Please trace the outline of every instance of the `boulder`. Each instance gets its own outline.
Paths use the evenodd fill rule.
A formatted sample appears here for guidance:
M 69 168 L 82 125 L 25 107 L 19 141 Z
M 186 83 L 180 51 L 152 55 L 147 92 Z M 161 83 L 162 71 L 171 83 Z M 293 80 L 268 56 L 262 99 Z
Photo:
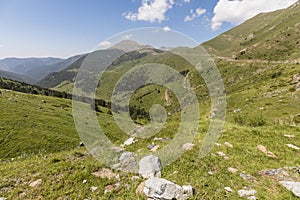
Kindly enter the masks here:
M 119 159 L 121 169 L 124 171 L 129 172 L 137 172 L 137 162 L 135 157 L 133 153 L 129 152 L 123 152 Z
M 149 156 L 147 156 L 141 159 L 139 163 L 139 174 L 144 178 L 161 177 L 162 165 L 160 160 L 158 157 L 151 155 Z
M 300 182 L 288 181 L 280 181 L 279 183 L 288 190 L 294 193 L 295 196 L 300 197 Z
M 188 191 L 185 193 L 184 189 L 180 186 L 176 184 L 165 179 L 158 178 L 154 177 L 147 180 L 145 184 L 144 193 L 149 199 L 160 200 L 185 200 L 189 198 L 191 194 L 190 191 L 191 187 L 189 186 L 185 187 Z

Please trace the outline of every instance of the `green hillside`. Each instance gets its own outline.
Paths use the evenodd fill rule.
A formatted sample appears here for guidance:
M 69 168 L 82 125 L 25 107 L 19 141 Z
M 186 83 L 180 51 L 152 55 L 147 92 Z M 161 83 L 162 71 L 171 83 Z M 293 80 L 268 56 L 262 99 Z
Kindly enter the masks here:
M 246 59 L 279 60 L 300 60 L 300 22 L 300 4 L 297 3 L 288 8 L 269 13 L 262 13 L 238 26 L 207 42 L 203 43 L 203 47 L 207 49 L 210 54 L 220 56 L 229 58 Z
M 236 191 L 246 188 L 256 189 L 256 199 L 298 199 L 294 194 L 281 186 L 277 181 L 283 178 L 300 182 L 300 151 L 286 146 L 291 144 L 300 147 L 300 65 L 296 61 L 300 56 L 299 46 L 300 28 L 299 3 L 285 10 L 260 14 L 237 27 L 202 45 L 212 54 L 222 77 L 226 90 L 226 122 L 219 139 L 210 153 L 205 158 L 199 159 L 199 151 L 206 137 L 211 115 L 211 102 L 208 91 L 203 79 L 188 61 L 174 53 L 166 52 L 148 47 L 141 50 L 129 52 L 116 59 L 103 74 L 96 91 L 96 106 L 82 102 L 82 106 L 96 110 L 96 120 L 114 146 L 120 147 L 130 136 L 123 132 L 117 124 L 111 110 L 111 97 L 114 88 L 120 78 L 135 67 L 154 62 L 169 66 L 179 72 L 189 82 L 199 101 L 200 113 L 199 129 L 194 132 L 193 148 L 187 151 L 173 163 L 163 167 L 162 177 L 180 185 L 192 185 L 196 191 L 192 199 L 241 199 Z M 78 70 L 87 55 L 85 55 L 62 71 L 50 74 L 38 83 L 40 87 L 55 89 L 51 90 L 0 78 L 0 198 L 17 199 L 148 199 L 144 196 L 136 193 L 136 189 L 143 179 L 133 174 L 108 168 L 101 159 L 95 159 L 85 147 L 78 147 L 81 140 L 78 136 L 73 117 L 71 95 Z M 156 144 L 161 149 L 171 143 L 177 133 L 181 118 L 180 105 L 173 92 L 160 85 L 146 84 L 135 91 L 130 99 L 130 114 L 135 123 L 142 126 L 149 124 L 149 110 L 153 104 L 159 104 L 166 108 L 167 118 L 163 128 L 155 135 L 148 138 L 139 138 L 134 144 L 124 147 L 123 151 L 151 153 L 149 145 Z M 102 57 L 123 54 L 122 50 L 110 49 L 99 52 Z M 132 87 L 144 79 L 136 74 L 133 78 L 125 81 L 124 85 Z M 186 52 L 192 55 L 199 50 L 199 46 L 193 49 L 178 47 L 173 52 Z M 284 168 L 281 174 L 272 176 L 273 171 L 264 173 L 260 170 Z M 94 68 L 84 74 L 94 80 L 98 79 Z M 265 146 L 269 152 L 264 153 L 258 149 L 259 144 Z M 113 177 L 102 177 L 104 170 Z M 122 101 L 117 107 L 125 108 Z M 233 191 L 226 191 L 224 187 L 230 187 Z M 237 172 L 233 172 L 227 168 L 235 168 Z M 96 130 L 92 129 L 89 133 L 96 134 Z M 84 79 L 77 83 L 84 85 Z M 197 58 L 202 56 L 196 53 Z M 158 73 L 159 77 L 165 75 Z

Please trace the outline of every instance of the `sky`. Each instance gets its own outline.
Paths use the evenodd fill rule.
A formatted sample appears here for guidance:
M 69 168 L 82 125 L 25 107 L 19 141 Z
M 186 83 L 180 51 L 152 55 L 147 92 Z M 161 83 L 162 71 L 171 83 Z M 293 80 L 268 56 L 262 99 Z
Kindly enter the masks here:
M 267 12 L 288 7 L 298 0 L 0 0 L 0 58 L 11 57 L 59 57 L 64 58 L 83 53 L 88 52 L 102 42 L 114 35 L 127 30 L 146 27 L 160 27 L 167 31 L 172 30 L 178 31 L 194 39 L 199 44 L 215 37 L 261 12 Z

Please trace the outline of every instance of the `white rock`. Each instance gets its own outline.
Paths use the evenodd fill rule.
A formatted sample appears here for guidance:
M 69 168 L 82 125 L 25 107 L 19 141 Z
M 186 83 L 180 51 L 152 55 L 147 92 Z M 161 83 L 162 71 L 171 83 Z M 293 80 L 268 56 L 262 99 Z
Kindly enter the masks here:
M 165 179 L 158 178 L 154 177 L 147 180 L 145 184 L 144 193 L 148 198 L 153 199 L 158 199 L 169 200 L 176 199 L 180 200 L 187 199 L 184 195 L 184 192 L 181 186 L 178 185 Z
M 292 144 L 286 144 L 287 147 L 297 150 L 300 150 L 300 148 Z
M 128 146 L 134 143 L 136 141 L 134 139 L 136 138 L 132 137 L 128 139 L 124 142 L 124 145 Z
M 237 173 L 238 170 L 236 168 L 228 167 L 227 170 L 232 173 Z
M 254 196 L 250 196 L 246 198 L 249 200 L 256 200 L 256 197 Z
M 36 187 L 42 183 L 42 179 L 39 179 L 29 184 L 30 187 Z
M 296 136 L 294 135 L 285 134 L 284 137 L 290 138 L 294 138 Z
M 87 180 L 83 180 L 82 184 L 83 182 L 83 184 L 87 183 Z
M 245 197 L 254 196 L 256 194 L 256 190 L 250 189 L 252 190 L 247 190 L 243 189 L 238 191 L 238 195 L 241 197 Z
M 298 197 L 300 197 L 300 182 L 288 181 L 280 181 L 279 183 L 288 190 L 292 192 Z
M 133 153 L 129 152 L 126 152 L 122 153 L 122 154 L 119 159 L 121 169 L 127 172 L 137 172 L 138 168 L 137 170 L 138 165 L 137 167 L 137 162 Z
M 229 192 L 233 192 L 233 190 L 229 187 L 225 187 L 224 189 Z
M 149 156 L 147 156 L 141 159 L 139 163 L 139 174 L 144 178 L 161 177 L 162 165 L 160 160 L 158 157 L 151 155 Z
M 183 191 L 186 196 L 190 197 L 194 195 L 194 188 L 190 185 L 183 185 L 182 187 Z
M 223 143 L 228 147 L 231 148 L 233 148 L 233 145 L 228 142 Z
M 230 158 L 224 153 L 220 151 L 215 153 L 217 153 L 217 154 L 227 160 L 228 159 Z
M 98 188 L 99 187 L 92 186 L 91 189 L 94 193 Z
M 193 148 L 194 144 L 191 143 L 187 143 L 185 144 L 181 147 L 185 150 L 191 150 Z
M 6 200 L 8 199 L 4 197 L 0 197 L 0 200 Z

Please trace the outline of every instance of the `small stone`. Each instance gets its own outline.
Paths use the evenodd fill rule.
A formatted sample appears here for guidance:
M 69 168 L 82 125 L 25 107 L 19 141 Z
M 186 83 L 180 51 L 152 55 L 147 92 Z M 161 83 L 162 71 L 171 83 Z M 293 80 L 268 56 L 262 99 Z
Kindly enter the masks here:
M 233 192 L 233 190 L 229 187 L 225 187 L 224 189 L 229 192 Z
M 241 173 L 240 172 L 240 177 L 242 177 L 245 181 L 249 182 L 253 182 L 256 181 L 256 178 L 253 176 L 249 174 Z
M 300 150 L 300 148 L 292 144 L 286 144 L 286 146 L 295 150 Z
M 95 192 L 98 188 L 99 187 L 92 186 L 91 188 L 92 192 Z
M 152 152 L 156 152 L 159 148 L 160 146 L 159 145 L 155 145 L 152 149 L 149 150 Z
M 104 190 L 104 194 L 111 192 L 121 186 L 121 183 L 119 182 L 116 183 L 112 185 L 109 185 L 105 186 Z
M 79 145 L 79 147 L 84 147 L 85 146 L 83 142 L 80 142 Z
M 144 178 L 161 177 L 162 165 L 160 160 L 158 157 L 151 155 L 149 156 L 147 156 L 141 159 L 139 163 L 139 174 Z
M 83 184 L 87 183 L 87 180 L 83 180 L 82 184 L 83 182 Z
M 42 179 L 39 179 L 29 184 L 30 187 L 36 187 L 42 183 Z
M 140 183 L 135 192 L 138 196 L 138 194 L 143 194 L 143 191 L 145 187 L 145 181 L 144 181 Z
M 124 145 L 128 146 L 134 143 L 136 141 L 134 139 L 136 138 L 132 137 L 128 139 L 124 142 Z
M 250 196 L 246 198 L 249 200 L 256 200 L 256 197 L 254 196 Z
M 190 197 L 194 195 L 194 188 L 190 185 L 183 185 L 182 187 L 183 191 L 186 196 Z
M 216 146 L 223 146 L 219 143 L 215 143 Z
M 262 145 L 259 145 L 257 146 L 258 150 L 262 151 L 266 156 L 274 158 L 277 158 L 277 156 L 273 153 L 272 152 L 267 150 L 267 148 Z
M 147 148 L 150 150 L 153 149 L 156 145 L 153 143 L 148 145 L 147 144 Z
M 227 160 L 228 159 L 230 158 L 224 153 L 220 151 L 219 152 L 215 152 L 221 157 L 222 157 Z
M 4 197 L 0 197 L 0 200 L 6 200 L 8 199 Z
M 228 147 L 231 148 L 233 148 L 233 145 L 228 142 L 223 143 Z
M 241 197 L 245 197 L 254 196 L 256 194 L 256 190 L 250 189 L 252 190 L 247 190 L 243 189 L 238 191 L 238 195 Z
M 237 173 L 238 170 L 236 168 L 228 167 L 227 170 L 232 173 Z
M 193 148 L 194 144 L 191 143 L 187 143 L 185 144 L 181 147 L 185 150 L 191 150 Z
M 294 138 L 296 136 L 294 135 L 285 134 L 284 137 L 290 138 Z

